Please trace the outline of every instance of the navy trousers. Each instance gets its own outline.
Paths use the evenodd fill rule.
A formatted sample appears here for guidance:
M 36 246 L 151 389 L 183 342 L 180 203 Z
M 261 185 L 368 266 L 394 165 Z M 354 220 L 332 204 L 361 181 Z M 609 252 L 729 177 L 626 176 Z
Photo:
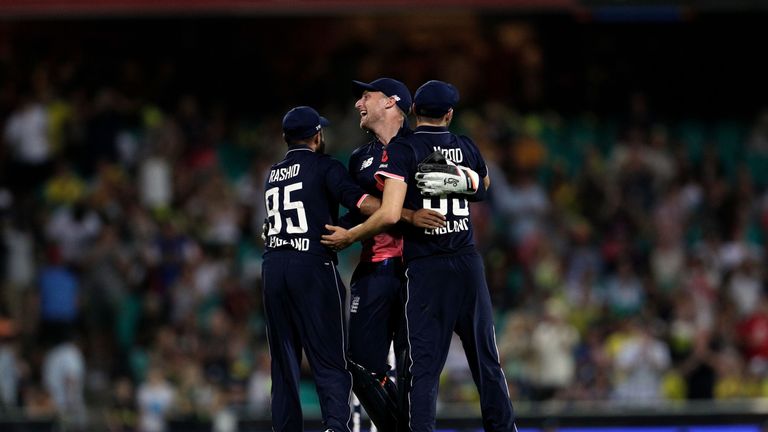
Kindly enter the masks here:
M 266 255 L 262 269 L 264 303 L 271 360 L 272 384 L 272 426 L 274 431 L 303 432 L 303 416 L 299 397 L 300 369 L 303 348 L 312 371 L 319 398 L 324 426 L 336 432 L 349 432 L 351 416 L 350 401 L 352 385 L 351 375 L 347 370 L 347 354 L 346 291 L 333 262 L 311 254 L 291 252 L 274 252 Z
M 384 261 L 375 263 L 361 261 L 353 274 L 351 284 L 351 296 L 349 354 L 350 359 L 381 377 L 389 371 L 390 367 L 387 361 L 391 342 L 395 341 L 396 352 L 405 348 L 401 329 L 403 302 L 404 267 L 400 258 L 391 258 Z
M 406 326 L 410 355 L 409 361 L 410 385 L 409 393 L 410 407 L 410 431 L 415 432 L 434 431 L 439 377 L 446 360 L 452 336 L 455 331 L 461 339 L 469 367 L 479 394 L 484 430 L 498 432 L 516 432 L 513 410 L 504 373 L 500 365 L 495 336 L 491 303 L 481 258 L 476 252 L 466 254 L 420 258 L 408 263 L 406 274 Z

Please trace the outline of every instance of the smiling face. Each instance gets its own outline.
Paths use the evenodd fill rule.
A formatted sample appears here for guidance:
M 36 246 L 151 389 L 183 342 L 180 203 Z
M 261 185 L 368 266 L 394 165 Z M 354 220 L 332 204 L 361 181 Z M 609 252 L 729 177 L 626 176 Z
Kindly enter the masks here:
M 360 112 L 360 128 L 366 130 L 373 131 L 378 123 L 384 120 L 385 116 L 385 111 L 390 102 L 391 98 L 380 92 L 376 92 L 364 91 L 360 98 L 356 101 L 355 108 Z

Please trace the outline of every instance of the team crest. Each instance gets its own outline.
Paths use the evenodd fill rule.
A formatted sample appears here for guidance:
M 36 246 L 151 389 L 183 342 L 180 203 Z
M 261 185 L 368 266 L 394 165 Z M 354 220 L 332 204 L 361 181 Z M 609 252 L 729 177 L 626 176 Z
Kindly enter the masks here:
M 369 157 L 369 158 L 363 161 L 361 167 L 360 166 L 360 171 L 361 171 L 367 168 L 372 165 L 373 159 L 373 157 Z

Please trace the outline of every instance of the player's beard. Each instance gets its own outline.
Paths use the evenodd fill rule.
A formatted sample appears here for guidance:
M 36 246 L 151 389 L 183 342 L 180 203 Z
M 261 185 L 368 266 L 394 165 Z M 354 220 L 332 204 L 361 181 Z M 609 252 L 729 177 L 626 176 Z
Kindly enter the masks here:
M 360 123 L 359 125 L 362 130 L 368 133 L 371 133 L 375 135 L 374 125 L 378 122 L 382 115 L 376 113 L 372 110 L 368 110 L 366 116 L 366 117 L 360 119 Z
M 359 125 L 360 129 L 367 133 L 372 133 L 372 130 L 369 126 L 368 128 L 368 123 L 366 120 L 366 119 L 361 118 Z

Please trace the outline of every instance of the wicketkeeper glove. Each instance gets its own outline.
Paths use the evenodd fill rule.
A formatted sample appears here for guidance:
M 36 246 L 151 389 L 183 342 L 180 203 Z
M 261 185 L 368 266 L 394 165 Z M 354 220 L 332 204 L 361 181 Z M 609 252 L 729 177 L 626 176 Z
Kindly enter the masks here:
M 436 151 L 418 165 L 418 171 L 415 176 L 419 188 L 422 195 L 429 196 L 438 196 L 453 193 L 467 194 L 471 195 L 477 192 L 479 185 L 479 176 L 476 172 L 469 168 L 457 165 L 444 157 L 439 151 Z

